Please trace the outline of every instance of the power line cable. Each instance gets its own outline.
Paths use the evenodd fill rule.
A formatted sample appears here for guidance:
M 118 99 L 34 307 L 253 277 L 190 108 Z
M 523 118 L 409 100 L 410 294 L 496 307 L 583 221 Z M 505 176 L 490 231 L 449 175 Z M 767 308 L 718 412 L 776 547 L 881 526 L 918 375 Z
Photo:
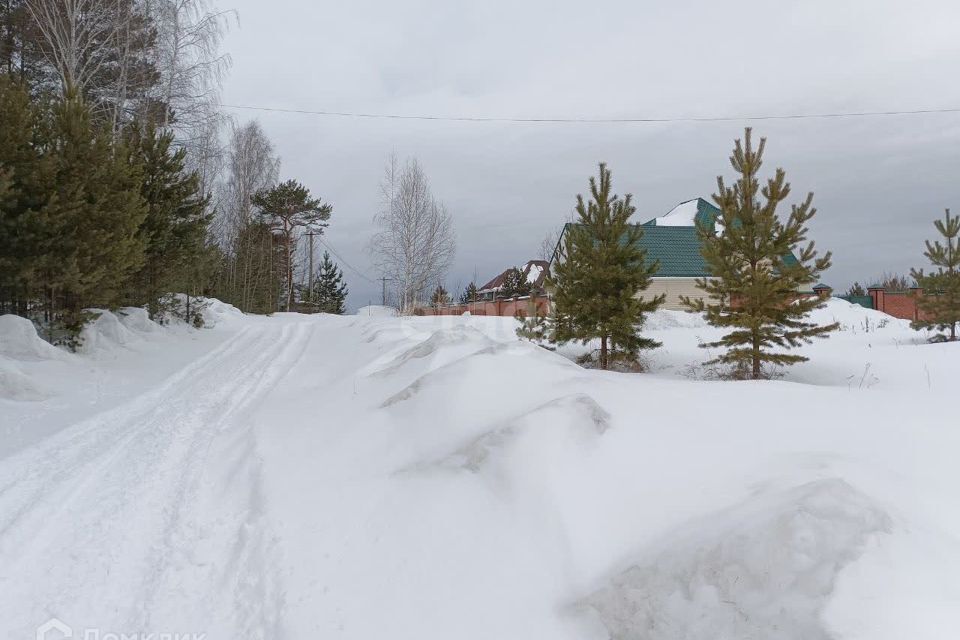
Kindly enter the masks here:
M 358 269 L 349 264 L 331 245 L 318 234 L 316 238 L 319 243 L 325 247 L 339 260 L 341 264 L 345 266 L 357 275 L 371 283 L 378 285 L 379 281 L 369 277 Z
M 223 108 L 333 117 L 364 119 L 380 119 L 486 123 L 509 123 L 528 124 L 532 123 L 557 124 L 618 124 L 641 123 L 685 123 L 778 120 L 823 119 L 960 113 L 960 107 L 951 108 L 842 112 L 802 113 L 770 115 L 734 116 L 677 117 L 654 118 L 644 117 L 616 118 L 526 118 L 511 117 L 467 116 L 410 115 L 396 114 L 294 109 L 243 105 L 221 104 Z

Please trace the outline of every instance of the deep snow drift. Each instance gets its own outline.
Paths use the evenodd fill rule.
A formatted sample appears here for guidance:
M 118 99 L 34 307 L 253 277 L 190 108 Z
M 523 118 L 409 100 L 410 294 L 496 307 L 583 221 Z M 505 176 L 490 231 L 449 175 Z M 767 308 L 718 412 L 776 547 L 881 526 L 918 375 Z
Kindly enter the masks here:
M 666 311 L 649 318 L 645 332 L 665 345 L 647 356 L 648 374 L 623 374 L 584 370 L 566 358 L 587 348 L 572 346 L 557 354 L 516 339 L 514 319 L 469 316 L 397 318 L 375 308 L 353 317 L 283 315 L 262 319 L 215 306 L 215 328 L 158 327 L 137 312 L 100 316 L 83 352 L 74 356 L 49 347 L 22 320 L 0 317 L 0 570 L 0 638 L 32 638 L 36 627 L 54 615 L 75 629 L 120 633 L 206 633 L 208 638 L 440 638 L 884 640 L 953 638 L 960 629 L 960 468 L 955 463 L 960 441 L 951 393 L 960 356 L 957 345 L 928 345 L 902 321 L 833 300 L 816 318 L 841 323 L 843 330 L 804 349 L 813 361 L 790 369 L 780 381 L 711 382 L 699 363 L 710 355 L 696 345 L 717 335 L 696 316 Z

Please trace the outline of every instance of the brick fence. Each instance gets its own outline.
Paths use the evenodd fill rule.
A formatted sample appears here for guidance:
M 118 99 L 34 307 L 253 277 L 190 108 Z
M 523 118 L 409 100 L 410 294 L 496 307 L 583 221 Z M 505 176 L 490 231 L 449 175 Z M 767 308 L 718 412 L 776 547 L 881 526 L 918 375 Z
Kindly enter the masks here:
M 418 315 L 461 315 L 468 312 L 472 315 L 487 316 L 527 317 L 532 307 L 541 315 L 548 315 L 550 310 L 550 299 L 545 296 L 528 296 L 511 299 L 500 299 L 493 301 L 481 301 L 464 304 L 452 304 L 417 308 L 414 313 Z
M 892 316 L 913 321 L 924 318 L 924 313 L 918 309 L 916 302 L 918 297 L 924 295 L 921 289 L 915 288 L 904 291 L 889 291 L 879 287 L 867 289 L 871 299 L 873 308 Z

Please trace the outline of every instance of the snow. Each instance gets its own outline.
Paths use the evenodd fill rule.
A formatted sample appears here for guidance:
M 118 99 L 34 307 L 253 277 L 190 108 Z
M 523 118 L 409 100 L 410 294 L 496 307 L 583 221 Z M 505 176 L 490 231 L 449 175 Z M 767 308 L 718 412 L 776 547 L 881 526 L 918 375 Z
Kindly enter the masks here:
M 531 262 L 526 266 L 528 267 L 526 281 L 528 283 L 533 284 L 537 282 L 544 268 L 540 265 Z
M 957 506 L 959 432 L 951 396 L 960 344 L 930 345 L 905 322 L 836 299 L 814 314 L 818 322 L 840 321 L 841 331 L 802 350 L 812 358 L 772 382 L 703 381 L 697 366 L 710 354 L 697 345 L 718 335 L 696 315 L 661 310 L 647 319 L 645 334 L 664 343 L 648 356 L 648 374 L 624 374 L 582 369 L 571 361 L 575 347 L 558 354 L 516 339 L 514 319 L 479 316 L 396 317 L 375 306 L 354 316 L 279 314 L 269 317 L 244 316 L 223 306 L 213 328 L 158 327 L 139 313 L 103 314 L 89 330 L 94 346 L 76 356 L 46 349 L 21 321 L 0 317 L 0 355 L 0 377 L 14 370 L 44 388 L 37 393 L 7 381 L 0 405 L 0 555 L 0 637 L 28 637 L 53 614 L 74 627 L 125 633 L 205 632 L 208 638 L 628 639 L 941 640 L 960 631 L 960 510 Z
M 362 307 L 357 310 L 355 315 L 359 316 L 376 317 L 394 317 L 400 315 L 397 309 L 393 307 L 378 305 L 370 305 Z
M 698 212 L 698 199 L 693 199 L 679 204 L 666 214 L 655 219 L 656 226 L 695 226 L 695 218 Z

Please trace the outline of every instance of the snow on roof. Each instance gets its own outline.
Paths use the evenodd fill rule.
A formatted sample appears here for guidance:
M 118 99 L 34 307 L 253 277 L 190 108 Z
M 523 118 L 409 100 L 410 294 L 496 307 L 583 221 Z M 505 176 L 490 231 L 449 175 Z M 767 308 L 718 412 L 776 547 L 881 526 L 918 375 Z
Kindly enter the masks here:
M 695 226 L 695 219 L 698 212 L 698 199 L 694 199 L 683 202 L 679 204 L 666 214 L 655 219 L 656 226 Z
M 536 284 L 540 276 L 543 271 L 543 267 L 535 262 L 531 261 L 528 265 L 529 268 L 527 273 L 526 282 L 532 284 Z
M 535 287 L 542 286 L 549 266 L 549 262 L 542 260 L 530 260 L 519 268 L 526 281 Z M 500 291 L 503 287 L 504 279 L 506 275 L 512 268 L 512 267 L 505 270 L 478 289 L 478 293 L 488 293 Z

